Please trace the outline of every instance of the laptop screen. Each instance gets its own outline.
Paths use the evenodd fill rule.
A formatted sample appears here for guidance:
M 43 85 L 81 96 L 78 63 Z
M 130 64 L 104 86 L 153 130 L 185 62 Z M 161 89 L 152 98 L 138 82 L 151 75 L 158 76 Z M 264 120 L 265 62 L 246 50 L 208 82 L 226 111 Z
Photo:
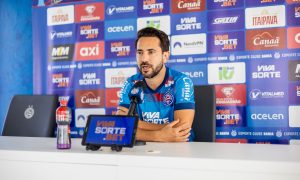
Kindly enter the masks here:
M 138 120 L 138 116 L 126 116 L 106 115 L 90 115 L 88 118 L 87 124 L 83 136 L 82 145 L 92 144 L 90 145 L 108 146 L 115 145 L 126 147 L 132 147 L 134 142 L 136 131 Z

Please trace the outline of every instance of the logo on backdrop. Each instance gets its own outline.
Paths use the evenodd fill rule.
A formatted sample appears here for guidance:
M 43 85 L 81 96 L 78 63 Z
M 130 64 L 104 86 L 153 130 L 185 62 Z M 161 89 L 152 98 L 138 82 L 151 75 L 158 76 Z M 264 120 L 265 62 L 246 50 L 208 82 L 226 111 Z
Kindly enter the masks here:
M 243 62 L 240 62 L 236 63 L 212 63 L 208 64 L 208 83 L 211 84 L 228 84 L 241 83 L 245 83 L 245 63 Z
M 76 23 L 84 22 L 99 21 L 103 21 L 104 19 L 104 3 L 102 2 L 97 2 L 99 3 L 87 4 L 83 4 L 75 5 L 75 9 L 76 13 L 75 19 Z
M 246 6 L 250 7 L 251 6 L 263 6 L 280 4 L 284 4 L 285 2 L 285 0 L 251 0 L 249 1 L 245 1 L 246 5 Z M 290 0 L 286 0 L 288 1 Z
M 118 39 L 135 38 L 136 34 L 136 19 L 126 19 L 126 21 L 122 20 L 117 20 L 109 21 L 105 22 L 105 37 L 107 40 L 114 39 Z
M 84 60 L 103 60 L 104 58 L 104 41 L 98 41 L 96 42 L 87 42 L 77 43 L 76 46 L 76 54 L 75 58 L 77 61 Z
M 137 73 L 137 69 L 135 67 L 132 67 L 128 68 L 109 68 L 105 69 L 105 87 L 108 88 L 121 88 L 126 80 L 127 80 L 127 78 Z
M 247 30 L 246 33 L 246 49 L 249 50 L 265 50 L 280 49 L 284 49 L 285 47 L 286 42 L 285 35 L 286 37 L 286 32 L 284 28 L 271 28 L 273 29 L 253 30 Z
M 289 93 L 288 91 L 289 97 L 289 104 L 293 104 L 300 105 L 300 83 L 289 83 Z
M 75 97 L 76 107 L 79 108 L 93 108 L 104 107 L 105 99 L 105 94 L 104 90 L 96 89 L 94 90 L 76 90 L 75 93 Z
M 86 125 L 87 120 L 89 115 L 93 114 L 94 115 L 98 115 L 105 114 L 105 109 L 103 108 L 76 108 L 75 111 L 75 127 L 80 128 L 84 128 Z
M 207 14 L 208 20 L 208 30 L 211 31 L 222 31 L 225 29 L 236 30 L 245 28 L 244 27 L 244 11 L 239 9 L 240 10 L 233 10 L 235 11 L 230 10 L 222 11 L 216 11 L 208 12 L 208 16 Z
M 106 5 L 106 19 L 119 19 L 129 17 L 135 17 L 137 14 L 136 6 L 136 2 L 134 1 L 120 1 L 116 0 L 118 1 L 107 1 L 105 5 Z
M 288 4 L 297 3 L 295 2 L 300 2 L 300 0 L 286 0 Z
M 178 65 L 172 66 L 172 68 L 185 74 L 192 80 L 194 85 L 200 85 L 207 84 L 207 69 L 206 65 L 202 64 L 200 64 L 196 66 L 194 65 Z
M 275 27 L 280 27 L 285 26 L 286 22 L 285 21 L 285 7 L 284 5 L 280 5 L 278 6 L 271 6 L 252 8 L 246 8 L 245 11 L 246 20 L 245 25 L 246 23 L 246 29 L 266 28 Z
M 298 61 L 289 61 L 288 64 L 288 73 L 289 73 L 288 77 L 289 81 L 300 81 L 300 60 L 296 60 Z
M 181 35 L 171 36 L 171 55 L 177 55 L 196 54 L 205 54 L 206 52 L 206 34 L 204 33 L 202 34 L 183 35 Z
M 134 47 L 135 40 L 131 39 L 133 40 L 128 40 L 110 41 L 106 41 L 106 54 L 106 58 L 117 58 L 130 57 L 134 57 L 135 55 L 135 45 Z
M 283 106 L 250 106 L 248 107 L 247 108 L 247 126 L 250 127 L 284 127 L 288 126 L 288 123 L 287 108 Z
M 286 44 L 288 44 L 288 48 L 291 49 L 293 49 L 300 48 L 300 27 L 290 27 L 290 29 L 289 27 L 287 31 L 288 41 L 287 39 L 288 43 Z
M 74 45 L 72 44 L 66 44 L 64 45 L 56 45 L 49 48 L 49 60 L 54 62 L 59 61 L 71 61 L 73 59 L 74 49 Z
M 74 7 L 73 5 L 69 5 L 69 6 L 56 7 L 48 8 L 47 11 L 47 25 L 50 26 L 58 25 L 69 24 L 74 23 Z
M 49 42 L 50 42 L 56 45 L 57 44 L 73 44 L 75 41 L 75 33 L 74 35 L 75 26 L 73 25 L 66 25 L 62 26 L 52 26 L 48 28 L 48 37 Z
M 248 104 L 251 105 L 271 105 L 269 106 L 276 105 L 282 105 L 287 103 L 287 88 L 285 87 L 280 87 L 266 86 L 268 85 L 263 86 L 251 85 L 247 88 L 249 89 L 249 93 Z
M 70 72 L 66 71 L 67 72 L 58 72 L 51 74 L 51 78 L 49 82 L 49 87 L 52 87 L 53 89 L 62 88 L 67 88 L 71 87 L 72 83 L 71 82 Z
M 219 106 L 245 106 L 246 104 L 246 85 L 244 84 L 239 84 L 235 85 L 217 85 L 215 86 L 216 90 L 216 105 Z
M 112 107 L 116 108 L 118 106 L 120 97 L 121 97 L 121 89 L 119 88 L 109 88 L 105 90 L 106 92 L 106 101 L 105 106 L 108 107 Z
M 290 5 L 287 5 L 287 25 L 292 26 L 298 26 L 300 23 L 300 5 L 298 4 L 294 4 Z
M 190 34 L 204 32 L 206 29 L 206 13 L 199 12 L 197 13 L 179 14 L 174 14 L 172 17 L 171 30 L 172 28 L 172 34 Z
M 103 40 L 104 38 L 104 33 L 103 29 L 104 27 L 103 22 L 96 22 L 92 23 L 82 23 L 78 25 L 77 26 L 77 34 L 76 32 L 78 39 L 79 37 L 79 41 L 92 41 Z
M 85 89 L 89 88 L 93 89 L 104 88 L 104 75 L 103 71 L 100 70 L 95 68 L 91 70 L 90 71 L 90 67 L 89 70 L 85 70 L 85 71 L 80 70 L 76 71 L 76 82 L 75 87 L 78 89 Z
M 163 31 L 168 35 L 170 35 L 170 16 L 168 15 L 166 16 L 160 16 L 152 17 L 138 18 L 137 21 L 137 30 L 139 30 L 146 27 L 152 27 Z
M 172 13 L 182 13 L 193 12 L 204 11 L 205 9 L 205 0 L 173 0 L 171 1 Z
M 217 107 L 216 112 L 216 125 L 217 127 L 228 126 L 244 126 L 246 125 L 245 112 L 245 108 L 243 107 Z
M 169 1 L 167 0 L 139 0 L 138 3 L 137 10 L 138 8 L 138 16 L 148 16 L 159 15 L 168 14 L 169 12 Z
M 215 0 L 211 1 L 207 1 L 208 3 L 207 7 L 209 10 L 222 9 L 227 9 L 232 8 L 243 7 L 244 5 L 244 1 L 238 0 Z
M 237 51 L 241 51 L 245 49 L 244 46 L 244 32 L 242 31 L 238 31 L 236 32 L 218 33 L 216 33 L 208 34 L 208 42 L 208 51 L 211 52 L 220 52 Z

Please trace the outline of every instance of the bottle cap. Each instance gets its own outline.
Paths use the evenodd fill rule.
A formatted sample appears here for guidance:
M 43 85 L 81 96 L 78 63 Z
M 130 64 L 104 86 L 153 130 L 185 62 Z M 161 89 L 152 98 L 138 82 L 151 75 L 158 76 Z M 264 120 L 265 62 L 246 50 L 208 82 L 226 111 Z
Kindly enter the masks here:
M 60 102 L 61 105 L 66 106 L 67 106 L 68 101 L 64 99 L 63 98 Z

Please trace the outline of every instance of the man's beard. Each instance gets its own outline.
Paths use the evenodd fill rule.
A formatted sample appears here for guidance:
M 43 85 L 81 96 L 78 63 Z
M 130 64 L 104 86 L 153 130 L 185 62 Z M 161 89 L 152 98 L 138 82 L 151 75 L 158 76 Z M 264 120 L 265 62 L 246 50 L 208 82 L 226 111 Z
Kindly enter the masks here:
M 141 63 L 139 67 L 140 72 L 141 72 L 144 77 L 144 78 L 148 78 L 149 79 L 153 78 L 159 74 L 162 69 L 164 65 L 162 61 L 155 69 L 154 69 L 152 65 L 148 63 L 144 62 L 146 63 Z M 145 65 L 149 66 L 149 69 L 153 70 L 152 71 L 152 73 L 147 75 L 148 74 L 144 74 L 142 70 L 142 66 Z

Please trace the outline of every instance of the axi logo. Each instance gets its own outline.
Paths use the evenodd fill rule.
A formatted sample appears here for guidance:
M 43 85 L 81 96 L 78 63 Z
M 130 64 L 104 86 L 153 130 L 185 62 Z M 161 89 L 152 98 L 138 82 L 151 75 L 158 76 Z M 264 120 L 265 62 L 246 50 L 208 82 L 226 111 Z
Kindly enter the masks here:
M 76 44 L 76 60 L 100 60 L 104 59 L 104 43 L 103 41 L 99 41 L 97 42 L 88 42 L 80 43 Z

